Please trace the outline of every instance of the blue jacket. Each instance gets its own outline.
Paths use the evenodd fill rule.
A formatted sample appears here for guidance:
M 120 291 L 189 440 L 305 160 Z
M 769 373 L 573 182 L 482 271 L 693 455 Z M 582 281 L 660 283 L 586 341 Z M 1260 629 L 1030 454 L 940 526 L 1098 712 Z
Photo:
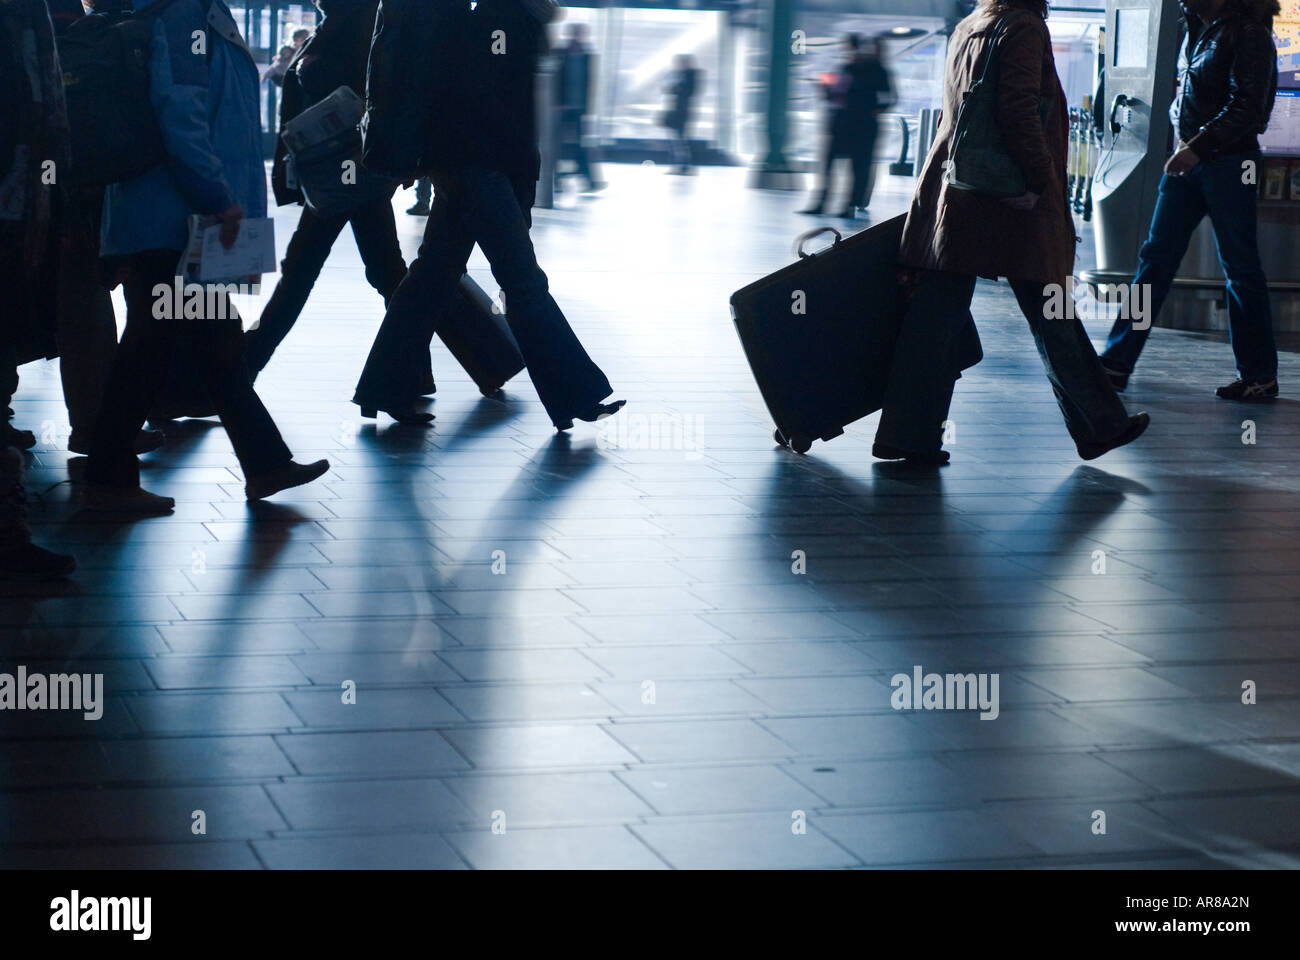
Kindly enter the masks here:
M 248 217 L 266 216 L 266 178 L 262 152 L 258 71 L 224 0 L 174 0 L 155 17 L 150 59 L 150 94 L 168 155 L 167 160 L 137 178 L 109 186 L 105 195 L 100 254 L 107 257 L 154 249 L 183 249 L 187 239 L 187 218 L 192 213 L 215 214 L 239 203 Z M 206 55 L 195 52 L 197 32 L 205 33 Z M 144 17 L 158 0 L 145 0 L 137 9 Z

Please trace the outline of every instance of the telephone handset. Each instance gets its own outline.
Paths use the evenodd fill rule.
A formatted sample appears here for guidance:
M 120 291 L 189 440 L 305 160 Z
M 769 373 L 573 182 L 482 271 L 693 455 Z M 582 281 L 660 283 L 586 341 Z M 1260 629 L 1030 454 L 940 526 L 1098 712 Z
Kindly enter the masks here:
M 1131 122 L 1132 116 L 1131 106 L 1138 102 L 1122 93 L 1121 93 L 1115 96 L 1112 102 L 1109 117 L 1109 129 L 1112 135 L 1118 135 L 1121 131 L 1124 124 Z

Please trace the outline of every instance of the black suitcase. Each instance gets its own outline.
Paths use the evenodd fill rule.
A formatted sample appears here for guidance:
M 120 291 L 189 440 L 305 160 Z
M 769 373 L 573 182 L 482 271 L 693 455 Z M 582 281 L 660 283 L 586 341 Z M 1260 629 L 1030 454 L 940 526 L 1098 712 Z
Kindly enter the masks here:
M 843 433 L 844 426 L 881 409 L 895 341 L 907 306 L 905 289 L 899 283 L 897 257 L 906 216 L 902 215 L 845 238 L 830 227 L 812 231 L 799 239 L 798 261 L 737 291 L 731 298 L 732 316 L 746 357 L 776 428 L 776 441 L 800 453 L 806 452 L 815 439 L 829 440 Z M 804 254 L 803 243 L 823 231 L 836 235 L 831 247 L 813 254 Z M 972 321 L 964 348 L 969 357 L 973 337 L 976 363 L 978 359 L 978 341 Z
M 494 301 L 466 274 L 460 278 L 459 295 L 452 308 L 438 322 L 436 332 L 450 352 L 472 378 L 484 396 L 495 394 L 509 380 L 525 368 L 524 361 L 503 313 L 494 310 Z

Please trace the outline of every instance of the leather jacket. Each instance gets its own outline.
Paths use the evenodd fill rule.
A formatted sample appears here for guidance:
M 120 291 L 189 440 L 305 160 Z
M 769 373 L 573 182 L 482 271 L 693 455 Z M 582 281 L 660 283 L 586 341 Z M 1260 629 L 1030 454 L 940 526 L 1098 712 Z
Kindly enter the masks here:
M 1208 25 L 1195 16 L 1186 17 L 1187 30 L 1179 56 L 1179 90 L 1169 111 L 1178 138 L 1202 157 L 1258 151 L 1258 135 L 1266 130 L 1273 106 L 1277 85 L 1277 55 L 1269 25 L 1228 10 Z

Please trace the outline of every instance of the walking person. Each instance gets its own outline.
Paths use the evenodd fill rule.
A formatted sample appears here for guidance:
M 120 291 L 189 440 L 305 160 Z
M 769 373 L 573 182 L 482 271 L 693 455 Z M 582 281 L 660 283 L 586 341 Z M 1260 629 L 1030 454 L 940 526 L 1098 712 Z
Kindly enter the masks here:
M 679 54 L 674 57 L 673 66 L 666 89 L 670 103 L 661 123 L 673 134 L 670 145 L 672 159 L 675 165 L 671 172 L 675 174 L 688 175 L 694 172 L 688 130 L 693 117 L 694 102 L 700 82 L 700 71 L 695 67 L 693 57 L 688 54 Z
M 1075 238 L 1065 190 L 1068 121 L 1067 104 L 1057 75 L 1046 21 L 1047 0 L 981 0 L 974 12 L 959 23 L 950 38 L 940 126 L 914 193 L 903 236 L 899 263 L 920 271 L 893 355 L 873 455 L 936 467 L 950 458 L 940 447 L 959 366 L 958 352 L 969 332 L 970 306 L 978 278 L 1006 277 L 1026 319 L 1068 429 L 1082 459 L 1093 459 L 1140 436 L 1149 422 L 1145 413 L 1130 417 L 1110 385 L 1080 321 L 1069 314 L 1058 319 L 1047 307 L 1053 291 L 1064 291 L 1073 266 Z M 998 122 L 1004 146 L 1028 185 L 1023 195 L 998 200 L 950 185 L 945 173 L 952 150 L 955 122 L 962 99 L 980 74 L 996 25 L 1009 18 L 999 46 Z M 1044 122 L 1039 112 L 1042 101 L 1052 104 Z
M 561 52 L 556 79 L 556 100 L 559 117 L 558 132 L 558 151 L 560 158 L 573 160 L 576 167 L 574 175 L 583 178 L 587 192 L 601 189 L 606 185 L 594 177 L 588 149 L 583 142 L 583 129 L 590 110 L 595 68 L 595 58 L 586 39 L 586 23 L 574 22 L 567 26 L 567 42 Z M 556 183 L 558 189 L 561 177 L 557 170 Z
M 365 268 L 366 279 L 387 303 L 407 271 L 400 247 L 392 205 L 394 186 L 385 192 L 366 191 L 358 207 L 343 213 L 320 215 L 304 203 L 296 230 L 289 242 L 277 284 L 256 326 L 246 334 L 247 363 L 255 379 L 297 320 L 340 232 L 349 224 Z M 343 85 L 357 92 L 364 92 L 370 39 L 379 0 L 315 0 L 323 18 L 285 75 L 280 110 L 280 128 Z M 272 174 L 272 188 L 279 205 L 305 201 L 299 189 L 288 182 L 289 155 L 282 138 L 277 141 Z M 426 370 L 420 393 L 430 394 L 435 390 L 431 370 Z
M 101 253 L 124 279 L 127 325 L 115 355 L 87 463 L 86 509 L 136 514 L 171 512 L 174 500 L 142 490 L 133 445 L 167 370 L 172 352 L 184 341 L 193 346 L 196 371 L 228 433 L 244 474 L 250 502 L 317 478 L 329 469 L 326 460 L 297 465 L 253 387 L 245 360 L 240 318 L 226 295 L 208 289 L 202 317 L 183 316 L 189 311 L 159 309 L 159 291 L 173 288 L 191 214 L 210 216 L 221 223 L 221 244 L 232 247 L 244 215 L 265 216 L 266 191 L 261 149 L 259 82 L 255 63 L 224 0 L 173 0 L 151 15 L 155 0 L 141 4 L 136 14 L 153 20 L 153 43 L 150 56 L 151 100 L 168 156 L 141 176 L 111 185 L 106 191 Z M 193 54 L 194 37 L 206 35 L 206 56 Z
M 834 216 L 853 219 L 857 210 L 868 206 L 874 186 L 874 156 L 879 133 L 879 114 L 893 104 L 892 84 L 882 61 L 878 41 L 851 33 L 844 38 L 849 58 L 834 79 L 823 87 L 827 100 L 826 136 L 820 175 L 820 189 L 807 209 L 799 212 L 818 216 L 824 213 L 831 187 L 835 159 L 849 158 L 852 176 L 849 194 L 844 205 Z
M 571 429 L 574 420 L 595 421 L 616 412 L 625 401 L 601 402 L 613 392 L 605 375 L 588 356 L 549 291 L 547 277 L 538 264 L 528 230 L 540 169 L 534 91 L 537 62 L 546 45 L 545 26 L 556 13 L 553 0 L 480 0 L 474 9 L 450 3 L 431 12 L 436 21 L 429 61 L 429 90 L 371 90 L 375 96 L 419 95 L 428 108 L 419 173 L 434 180 L 434 200 L 419 253 L 393 297 L 356 388 L 354 399 L 368 418 L 382 410 L 402 423 L 428 422 L 433 415 L 415 408 L 422 361 L 440 317 L 448 310 L 475 243 L 481 247 L 505 296 L 506 318 L 546 412 L 558 430 Z
M 8 358 L 1 373 L 13 377 L 5 389 L 10 395 L 17 382 L 16 364 L 30 341 L 51 343 L 54 324 L 51 289 L 58 263 L 57 244 L 58 191 L 42 181 L 42 158 L 54 161 L 56 170 L 68 168 L 69 139 L 61 78 L 50 15 L 44 0 L 12 0 L 0 6 L 0 287 L 5 293 L 5 308 L 0 313 L 0 354 Z M 14 429 L 6 422 L 7 435 L 0 444 L 0 578 L 58 579 L 74 571 L 75 558 L 49 551 L 32 543 L 26 516 L 27 499 L 22 479 L 24 462 L 20 449 L 35 445 L 34 435 Z
M 1207 214 L 1213 227 L 1220 264 L 1225 275 L 1230 339 L 1239 379 L 1215 391 L 1220 398 L 1248 402 L 1270 402 L 1278 397 L 1278 361 L 1267 282 L 1261 263 L 1257 239 L 1258 172 L 1261 158 L 1258 136 L 1268 127 L 1277 87 L 1277 54 L 1271 34 L 1272 17 L 1279 13 L 1278 0 L 1179 0 L 1187 29 L 1180 53 L 1180 86 L 1170 111 L 1178 143 L 1162 176 L 1147 240 L 1141 249 L 1132 288 L 1149 290 L 1147 325 L 1139 330 L 1128 317 L 1115 320 L 1101 359 L 1115 388 L 1123 391 L 1149 334 L 1149 324 L 1160 312 L 1196 227 Z

